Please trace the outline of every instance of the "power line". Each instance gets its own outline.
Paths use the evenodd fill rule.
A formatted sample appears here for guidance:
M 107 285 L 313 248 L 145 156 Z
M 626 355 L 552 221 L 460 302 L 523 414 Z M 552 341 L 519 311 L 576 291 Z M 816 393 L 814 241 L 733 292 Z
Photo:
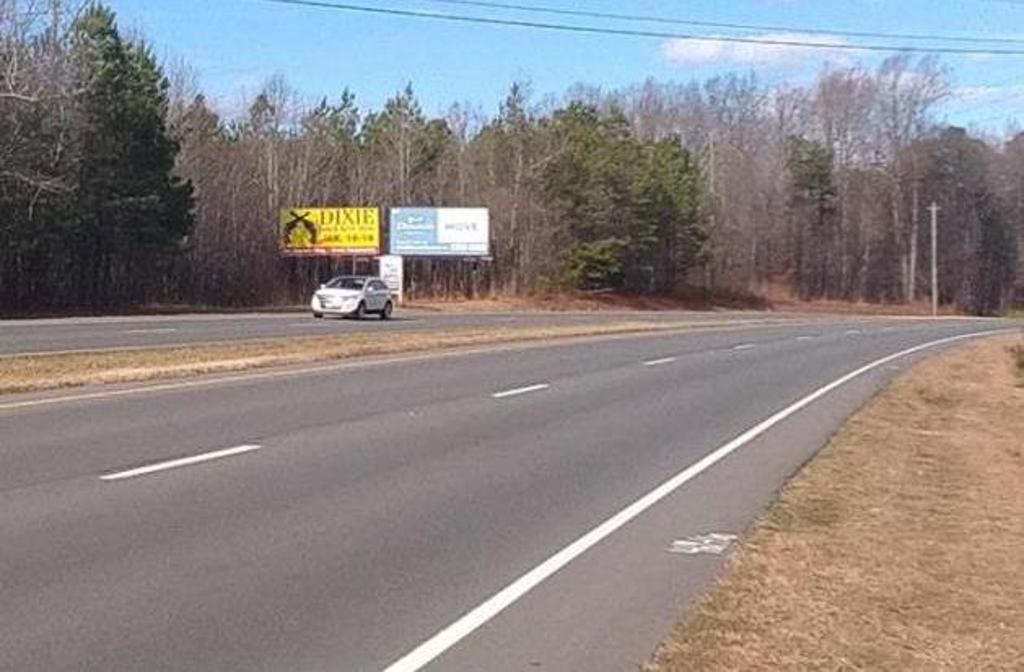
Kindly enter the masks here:
M 1024 39 L 1014 38 L 956 36 L 834 30 L 785 26 L 748 24 L 682 19 L 664 16 L 611 13 L 550 7 L 494 2 L 483 0 L 425 0 L 433 3 L 460 6 L 507 10 L 553 15 L 616 20 L 632 22 L 651 23 L 755 31 L 769 31 L 832 35 L 845 37 L 941 41 L 964 43 L 1015 44 L 1024 44 Z
M 1024 56 L 1024 49 L 977 49 L 973 48 L 893 46 L 876 44 L 825 44 L 818 42 L 782 39 L 760 39 L 736 36 L 712 36 L 662 31 L 626 29 L 508 19 L 396 9 L 347 3 L 328 2 L 321 0 L 262 0 L 266 2 L 286 5 L 311 7 L 361 13 L 475 24 L 491 25 L 589 34 L 734 43 L 773 46 L 801 47 L 811 49 L 884 52 L 891 53 L 919 53 L 1003 56 Z

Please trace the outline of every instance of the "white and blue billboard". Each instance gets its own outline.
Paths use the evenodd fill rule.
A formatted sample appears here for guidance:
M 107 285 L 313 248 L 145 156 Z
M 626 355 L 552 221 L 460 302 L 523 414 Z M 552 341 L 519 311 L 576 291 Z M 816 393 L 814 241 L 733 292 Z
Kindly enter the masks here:
M 411 208 L 394 208 L 390 209 L 389 226 L 390 254 L 408 256 L 455 256 L 490 257 L 489 211 L 485 208 Z

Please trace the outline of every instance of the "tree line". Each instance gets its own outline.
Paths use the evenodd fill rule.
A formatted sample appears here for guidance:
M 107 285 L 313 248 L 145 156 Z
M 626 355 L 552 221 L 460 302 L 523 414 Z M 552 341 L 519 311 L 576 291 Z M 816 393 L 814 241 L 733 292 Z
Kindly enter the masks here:
M 930 253 L 928 204 L 939 204 L 940 300 L 979 314 L 1000 311 L 1014 300 L 1024 236 L 1024 133 L 1000 143 L 935 123 L 935 108 L 949 93 L 949 72 L 934 58 L 891 57 L 877 67 L 828 67 L 808 86 L 765 86 L 751 73 L 682 84 L 649 81 L 617 91 L 578 85 L 559 97 L 534 98 L 527 83 L 513 83 L 494 116 L 461 104 L 435 116 L 425 113 L 409 85 L 376 110 L 363 110 L 351 91 L 306 105 L 281 76 L 271 77 L 236 116 L 224 117 L 207 101 L 188 66 L 162 67 L 142 38 L 122 35 L 112 11 L 97 3 L 74 13 L 59 0 L 0 0 L 0 310 L 112 309 L 162 301 L 238 306 L 296 301 L 330 273 L 352 269 L 352 259 L 282 259 L 275 224 L 281 207 L 325 205 L 486 206 L 491 210 L 493 260 L 485 265 L 423 259 L 407 264 L 408 289 L 414 296 L 608 289 L 639 293 L 755 296 L 781 290 L 806 299 L 906 302 L 926 294 Z

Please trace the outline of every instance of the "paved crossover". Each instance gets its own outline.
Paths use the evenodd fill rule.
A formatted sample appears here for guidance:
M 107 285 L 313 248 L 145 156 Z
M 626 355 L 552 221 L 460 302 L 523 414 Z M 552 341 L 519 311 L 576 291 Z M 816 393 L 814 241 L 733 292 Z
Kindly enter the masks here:
M 790 413 L 775 414 L 861 366 L 937 339 L 1006 327 L 1002 322 L 843 321 L 595 340 L 445 357 L 425 356 L 221 381 L 102 397 L 73 391 L 74 400 L 0 404 L 0 669 L 21 670 L 416 670 L 627 670 L 644 659 L 683 607 L 711 578 L 720 556 L 672 552 L 693 547 L 674 541 L 741 532 L 781 484 L 876 387 L 925 351 L 880 363 Z

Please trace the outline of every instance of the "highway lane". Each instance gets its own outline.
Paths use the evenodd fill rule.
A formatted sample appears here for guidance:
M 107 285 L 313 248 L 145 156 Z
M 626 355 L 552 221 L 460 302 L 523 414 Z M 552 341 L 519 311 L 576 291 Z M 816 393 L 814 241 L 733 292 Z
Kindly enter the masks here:
M 889 322 L 857 324 L 820 322 L 724 331 L 623 338 L 390 364 L 36 407 L 0 410 L 0 670 L 369 670 L 385 668 L 658 484 L 801 397 L 870 361 L 929 340 L 1006 326 L 998 321 Z M 672 540 L 695 533 L 742 531 L 780 484 L 876 386 L 914 359 L 910 356 L 871 370 L 787 419 L 644 512 L 453 645 L 430 664 L 437 670 L 625 670 L 642 660 L 671 624 L 679 606 L 705 586 L 719 558 L 668 553 Z M 167 462 L 243 447 L 253 449 L 167 468 Z M 141 468 L 153 471 L 110 480 Z
M 605 323 L 616 321 L 648 321 L 685 320 L 698 322 L 732 319 L 785 319 L 787 316 L 768 313 L 731 311 L 598 311 L 475 313 L 448 313 L 420 310 L 398 310 L 393 321 L 382 323 L 374 317 L 365 320 L 337 319 L 316 320 L 306 313 L 259 313 L 38 319 L 34 320 L 0 320 L 0 355 L 91 349 L 152 346 L 299 336 L 332 335 L 348 333 L 388 333 L 393 331 L 428 330 L 468 327 L 510 327 Z

